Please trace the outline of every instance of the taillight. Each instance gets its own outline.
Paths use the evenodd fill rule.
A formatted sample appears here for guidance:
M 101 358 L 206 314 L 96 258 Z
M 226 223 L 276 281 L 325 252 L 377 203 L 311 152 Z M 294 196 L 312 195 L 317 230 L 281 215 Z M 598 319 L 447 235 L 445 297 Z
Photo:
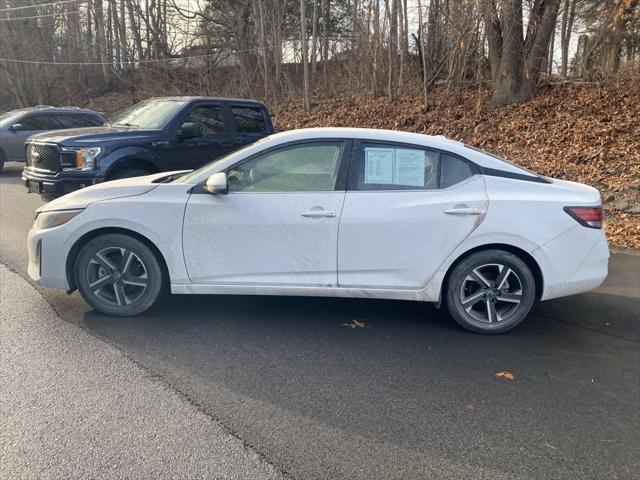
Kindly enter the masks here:
M 564 207 L 564 210 L 577 221 L 582 225 L 586 227 L 601 229 L 603 224 L 603 213 L 601 205 L 596 207 Z

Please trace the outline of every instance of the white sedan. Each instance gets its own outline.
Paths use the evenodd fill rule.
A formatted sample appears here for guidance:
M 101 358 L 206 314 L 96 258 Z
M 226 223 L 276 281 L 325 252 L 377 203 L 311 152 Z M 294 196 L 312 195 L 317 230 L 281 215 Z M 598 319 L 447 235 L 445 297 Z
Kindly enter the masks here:
M 166 286 L 175 294 L 250 294 L 359 297 L 423 301 L 446 305 L 453 318 L 466 329 L 482 333 L 499 333 L 513 328 L 526 317 L 536 299 L 545 300 L 595 289 L 607 276 L 609 249 L 603 232 L 600 195 L 592 186 L 542 177 L 492 155 L 443 137 L 379 130 L 328 128 L 299 130 L 276 134 L 228 155 L 193 172 L 162 173 L 101 184 L 71 193 L 41 207 L 28 237 L 29 275 L 42 286 L 78 291 L 94 309 L 105 314 L 127 316 L 147 311 Z

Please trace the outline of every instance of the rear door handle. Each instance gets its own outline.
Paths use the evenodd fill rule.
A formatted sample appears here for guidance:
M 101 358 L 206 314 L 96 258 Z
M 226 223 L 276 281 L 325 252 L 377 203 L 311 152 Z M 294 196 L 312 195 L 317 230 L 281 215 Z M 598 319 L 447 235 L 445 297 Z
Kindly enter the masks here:
M 455 208 L 444 210 L 445 215 L 446 214 L 455 215 L 479 215 L 483 213 L 482 210 L 475 208 L 463 207 L 465 208 Z
M 301 213 L 301 216 L 306 217 L 316 218 L 323 217 L 336 217 L 336 212 L 334 211 L 320 210 L 308 210 L 310 211 L 305 211 Z

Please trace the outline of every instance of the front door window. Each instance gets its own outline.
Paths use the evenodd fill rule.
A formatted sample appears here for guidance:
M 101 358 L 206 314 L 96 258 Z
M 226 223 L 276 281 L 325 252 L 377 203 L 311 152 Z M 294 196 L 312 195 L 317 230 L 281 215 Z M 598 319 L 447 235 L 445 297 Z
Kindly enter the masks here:
M 331 191 L 335 189 L 343 146 L 343 142 L 321 142 L 323 143 L 305 144 L 281 148 L 259 156 L 230 169 L 228 175 L 230 192 L 294 192 Z

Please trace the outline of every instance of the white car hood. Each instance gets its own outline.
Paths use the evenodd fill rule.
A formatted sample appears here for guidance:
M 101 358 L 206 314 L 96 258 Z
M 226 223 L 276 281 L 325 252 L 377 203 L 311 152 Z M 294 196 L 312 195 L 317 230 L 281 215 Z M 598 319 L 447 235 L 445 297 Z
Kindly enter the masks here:
M 129 178 L 102 183 L 75 191 L 58 198 L 44 205 L 35 211 L 39 212 L 85 208 L 90 204 L 96 202 L 131 196 L 141 195 L 146 193 L 157 187 L 160 183 L 153 183 L 156 180 L 179 172 L 163 172 L 146 176 Z

